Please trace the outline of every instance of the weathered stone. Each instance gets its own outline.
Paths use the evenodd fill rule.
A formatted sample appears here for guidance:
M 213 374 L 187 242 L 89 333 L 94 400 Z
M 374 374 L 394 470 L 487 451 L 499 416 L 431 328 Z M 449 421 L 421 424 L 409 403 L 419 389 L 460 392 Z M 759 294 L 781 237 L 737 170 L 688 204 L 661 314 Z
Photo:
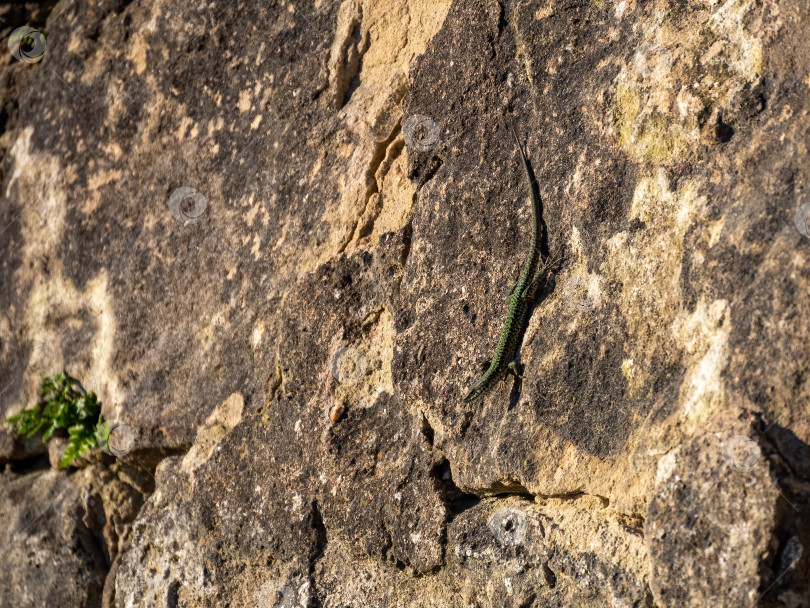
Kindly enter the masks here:
M 26 22 L 48 32 L 43 61 L 27 63 L 6 55 L 0 67 L 0 251 L 0 411 L 6 416 L 35 401 L 41 374 L 66 369 L 99 395 L 105 417 L 132 430 L 135 444 L 122 455 L 89 455 L 79 471 L 43 472 L 42 444 L 0 434 L 0 462 L 7 463 L 4 514 L 18 521 L 55 492 L 61 517 L 43 519 L 39 570 L 17 550 L 2 601 L 68 606 L 375 606 L 390 607 L 669 606 L 802 606 L 807 605 L 810 490 L 809 261 L 807 186 L 810 68 L 809 0 L 744 1 L 332 0 L 227 4 L 75 0 L 0 11 L 4 36 Z M 540 296 L 520 353 L 524 378 L 470 406 L 460 399 L 491 357 L 506 311 L 506 296 L 525 256 L 531 219 L 526 180 L 507 122 L 524 141 L 543 201 L 544 253 L 563 246 L 566 260 Z
M 652 565 L 652 585 L 656 604 L 660 606 L 697 606 L 701 605 L 756 606 L 759 595 L 760 562 L 766 557 L 770 540 L 774 535 L 776 503 L 779 498 L 778 490 L 755 442 L 743 435 L 720 436 L 714 434 L 698 436 L 678 446 L 659 461 L 656 488 L 648 509 L 644 530 Z
M 18 474 L 8 470 L 0 476 L 0 516 L 5 523 L 0 534 L 0 544 L 3 548 L 5 575 L 0 583 L 0 606 L 28 607 L 55 606 L 99 606 L 111 560 L 116 558 L 120 549 L 128 544 L 129 527 L 143 505 L 142 494 L 120 479 L 114 472 L 104 466 L 93 466 L 69 476 L 54 470 L 42 470 Z

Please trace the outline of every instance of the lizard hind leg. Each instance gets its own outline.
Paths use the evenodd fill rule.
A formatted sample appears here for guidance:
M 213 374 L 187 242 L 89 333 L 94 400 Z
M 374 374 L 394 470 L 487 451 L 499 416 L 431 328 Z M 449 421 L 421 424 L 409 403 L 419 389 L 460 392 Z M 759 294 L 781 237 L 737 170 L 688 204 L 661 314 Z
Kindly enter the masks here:
M 555 272 L 560 269 L 561 266 L 564 259 L 564 245 L 560 243 L 550 254 L 546 260 L 545 264 L 551 272 Z
M 508 364 L 507 369 L 507 374 L 511 374 L 518 380 L 523 380 L 523 375 L 522 370 L 519 370 L 517 362 L 513 360 L 513 361 Z

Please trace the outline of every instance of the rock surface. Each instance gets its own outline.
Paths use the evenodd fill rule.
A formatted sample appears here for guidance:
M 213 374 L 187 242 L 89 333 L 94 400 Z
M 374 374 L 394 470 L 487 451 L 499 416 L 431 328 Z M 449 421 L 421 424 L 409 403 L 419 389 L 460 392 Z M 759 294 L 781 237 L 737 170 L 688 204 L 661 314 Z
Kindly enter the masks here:
M 561 0 L 336 0 L 217 3 L 104 0 L 66 0 L 0 8 L 0 34 L 27 25 L 48 34 L 42 59 L 7 52 L 0 66 L 0 412 L 10 415 L 35 400 L 40 375 L 65 368 L 99 396 L 125 447 L 90 456 L 66 473 L 48 470 L 46 447 L 0 429 L 0 503 L 8 568 L 0 606 L 514 607 L 551 606 L 673 607 L 810 606 L 810 330 L 810 191 L 810 3 L 806 0 Z M 540 295 L 521 350 L 523 378 L 469 406 L 460 398 L 488 363 L 506 312 L 506 295 L 524 260 L 531 220 L 526 179 L 507 123 L 524 139 L 543 202 L 544 252 L 564 248 L 565 262 Z

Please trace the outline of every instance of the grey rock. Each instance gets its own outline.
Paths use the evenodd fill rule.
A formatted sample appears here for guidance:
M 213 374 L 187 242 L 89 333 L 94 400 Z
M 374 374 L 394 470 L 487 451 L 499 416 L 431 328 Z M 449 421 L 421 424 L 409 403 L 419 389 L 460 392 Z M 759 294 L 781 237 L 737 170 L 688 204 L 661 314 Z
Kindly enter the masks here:
M 808 144 L 807 0 L 598 2 L 339 0 L 183 4 L 105 1 L 0 8 L 4 37 L 23 24 L 48 32 L 42 61 L 26 63 L 4 54 L 0 69 L 0 413 L 9 416 L 35 401 L 41 376 L 64 368 L 100 397 L 105 417 L 132 430 L 133 446 L 117 456 L 94 451 L 66 472 L 46 471 L 45 452 L 59 449 L 0 432 L 0 461 L 6 466 L 0 498 L 9 542 L 33 521 L 24 544 L 14 544 L 1 601 L 66 606 L 375 606 L 390 607 L 669 606 L 799 606 L 807 605 L 810 484 L 807 364 L 810 253 L 806 233 Z M 564 246 L 565 262 L 540 295 L 522 347 L 523 379 L 469 407 L 460 398 L 490 359 L 506 312 L 506 296 L 528 249 L 529 195 L 508 121 L 525 143 L 543 202 L 544 252 Z

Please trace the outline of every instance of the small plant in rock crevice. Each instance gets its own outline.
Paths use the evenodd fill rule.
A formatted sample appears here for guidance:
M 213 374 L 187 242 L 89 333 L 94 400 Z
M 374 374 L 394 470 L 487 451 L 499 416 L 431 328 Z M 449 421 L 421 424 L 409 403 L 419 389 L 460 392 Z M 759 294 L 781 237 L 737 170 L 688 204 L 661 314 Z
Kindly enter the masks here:
M 53 377 L 43 376 L 39 401 L 31 408 L 25 409 L 5 420 L 19 436 L 31 437 L 40 433 L 43 443 L 48 441 L 52 436 L 67 436 L 68 445 L 58 465 L 61 470 L 71 464 L 75 458 L 82 456 L 87 450 L 99 447 L 109 436 L 109 426 L 101 414 L 101 405 L 94 392 L 86 392 L 77 379 L 71 377 L 65 370 Z

